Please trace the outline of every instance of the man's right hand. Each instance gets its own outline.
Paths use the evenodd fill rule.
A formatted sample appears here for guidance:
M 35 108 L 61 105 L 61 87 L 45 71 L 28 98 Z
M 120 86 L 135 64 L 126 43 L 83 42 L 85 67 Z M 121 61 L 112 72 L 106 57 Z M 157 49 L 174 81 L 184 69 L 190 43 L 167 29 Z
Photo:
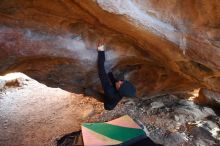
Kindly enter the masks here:
M 100 51 L 105 51 L 105 46 L 104 45 L 105 43 L 104 39 L 100 39 L 97 44 L 97 50 Z

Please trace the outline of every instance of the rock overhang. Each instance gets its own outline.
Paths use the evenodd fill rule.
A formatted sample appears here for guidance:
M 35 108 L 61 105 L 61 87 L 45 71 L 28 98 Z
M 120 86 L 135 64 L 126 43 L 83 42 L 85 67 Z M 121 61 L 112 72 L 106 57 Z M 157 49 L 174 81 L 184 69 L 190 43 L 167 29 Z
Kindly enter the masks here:
M 94 1 L 73 1 L 69 0 L 52 2 L 50 1 L 33 1 L 14 0 L 12 1 L 0 1 L 1 13 L 1 37 L 0 41 L 2 53 L 1 54 L 1 74 L 13 71 L 22 71 L 42 82 L 52 86 L 57 86 L 74 91 L 83 92 L 87 87 L 99 91 L 100 89 L 96 68 L 96 44 L 97 40 L 104 37 L 107 41 L 107 50 L 106 54 L 107 58 L 106 67 L 108 71 L 112 69 L 116 73 L 122 73 L 137 85 L 139 96 L 168 92 L 185 91 L 201 87 L 205 87 L 216 91 L 220 91 L 219 86 L 220 70 L 218 27 L 219 17 L 218 10 L 219 4 L 212 2 L 204 2 L 186 1 L 182 2 L 174 1 L 171 2 L 163 1 L 159 4 L 152 0 L 147 2 L 139 1 L 104 1 L 100 0 Z M 202 9 L 197 6 L 203 4 Z M 188 10 L 191 15 L 187 14 Z

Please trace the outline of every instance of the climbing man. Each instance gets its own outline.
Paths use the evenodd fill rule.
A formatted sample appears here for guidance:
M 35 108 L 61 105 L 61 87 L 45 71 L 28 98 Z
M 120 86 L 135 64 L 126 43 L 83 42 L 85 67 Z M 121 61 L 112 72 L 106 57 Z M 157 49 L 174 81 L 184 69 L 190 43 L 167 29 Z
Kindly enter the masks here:
M 136 90 L 134 86 L 130 82 L 126 80 L 122 80 L 116 81 L 114 77 L 112 72 L 109 72 L 107 76 L 104 65 L 105 59 L 105 50 L 104 41 L 102 40 L 100 41 L 99 41 L 97 45 L 98 55 L 98 71 L 99 77 L 101 81 L 102 87 L 104 91 L 104 107 L 106 110 L 110 110 L 114 109 L 118 102 L 124 97 L 135 97 L 136 95 Z M 110 82 L 111 80 L 111 84 Z

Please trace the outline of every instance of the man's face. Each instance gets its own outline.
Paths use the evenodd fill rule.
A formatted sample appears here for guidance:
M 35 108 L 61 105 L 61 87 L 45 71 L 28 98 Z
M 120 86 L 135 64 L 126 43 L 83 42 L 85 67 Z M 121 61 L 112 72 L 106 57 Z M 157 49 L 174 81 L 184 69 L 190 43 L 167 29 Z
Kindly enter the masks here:
M 120 80 L 115 83 L 116 85 L 116 89 L 119 90 L 119 89 L 123 83 L 124 82 Z

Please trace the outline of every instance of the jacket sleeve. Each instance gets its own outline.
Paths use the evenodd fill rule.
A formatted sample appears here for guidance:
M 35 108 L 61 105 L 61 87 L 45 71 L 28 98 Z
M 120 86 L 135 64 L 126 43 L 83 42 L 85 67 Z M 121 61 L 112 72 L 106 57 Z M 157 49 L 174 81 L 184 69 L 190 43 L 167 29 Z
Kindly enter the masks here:
M 108 75 L 106 73 L 104 65 L 105 59 L 105 51 L 98 51 L 98 71 L 99 77 L 101 81 L 102 86 L 104 91 L 105 92 L 112 87 L 109 81 Z
M 115 86 L 116 80 L 112 72 L 110 72 L 109 71 L 108 76 L 113 86 Z

